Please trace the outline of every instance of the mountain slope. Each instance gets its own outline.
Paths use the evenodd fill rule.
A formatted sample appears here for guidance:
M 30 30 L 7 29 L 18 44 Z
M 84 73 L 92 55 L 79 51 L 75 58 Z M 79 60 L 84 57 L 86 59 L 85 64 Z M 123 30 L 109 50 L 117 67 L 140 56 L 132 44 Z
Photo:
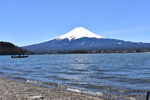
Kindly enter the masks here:
M 88 30 L 81 27 L 79 27 L 57 38 L 55 38 L 49 41 L 41 43 L 28 46 L 22 47 L 30 51 L 39 52 L 45 52 L 62 51 L 80 50 L 119 50 L 136 49 L 150 49 L 150 43 L 139 43 L 126 41 L 114 39 L 105 38 L 101 36 L 95 34 L 89 31 Z
M 85 37 L 92 38 L 104 38 L 104 37 L 97 35 L 94 33 L 93 33 L 86 29 L 82 27 L 78 27 L 73 30 L 57 38 L 57 39 L 61 39 L 59 40 L 64 39 L 69 39 L 71 41 L 73 39 L 77 39 Z
M 7 42 L 0 42 L 0 55 L 8 55 L 19 54 L 23 54 L 28 53 L 28 51 L 18 47 L 11 43 Z

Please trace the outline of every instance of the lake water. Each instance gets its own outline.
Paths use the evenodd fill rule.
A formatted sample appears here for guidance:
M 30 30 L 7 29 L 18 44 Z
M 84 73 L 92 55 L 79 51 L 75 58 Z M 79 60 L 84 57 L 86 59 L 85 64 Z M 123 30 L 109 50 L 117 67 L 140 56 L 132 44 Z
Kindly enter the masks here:
M 97 96 L 101 96 L 121 100 L 126 100 L 145 99 L 146 94 L 149 89 L 150 91 L 150 53 L 128 53 L 120 54 L 114 53 L 116 54 L 70 54 L 48 55 L 32 55 L 27 58 L 10 58 L 10 56 L 0 56 L 0 76 L 25 82 L 57 88 L 77 92 L 81 92 L 85 94 Z

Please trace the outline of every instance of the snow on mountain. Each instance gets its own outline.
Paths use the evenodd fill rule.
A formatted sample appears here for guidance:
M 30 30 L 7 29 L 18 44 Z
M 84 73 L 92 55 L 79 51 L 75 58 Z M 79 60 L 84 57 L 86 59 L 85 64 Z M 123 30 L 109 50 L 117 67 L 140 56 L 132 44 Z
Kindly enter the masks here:
M 99 50 L 130 50 L 149 49 L 150 51 L 150 43 L 138 43 L 134 42 L 126 41 L 115 39 L 104 38 L 104 37 L 97 35 L 82 27 L 78 27 L 73 30 L 57 38 L 54 38 L 48 41 L 40 43 L 27 46 L 22 47 L 22 48 L 30 51 L 39 53 L 40 52 L 46 52 L 51 53 L 61 51 L 65 51 L 82 50 L 94 50 L 92 51 Z M 67 40 L 68 38 L 69 40 L 69 41 Z
M 72 39 L 77 39 L 85 37 L 92 38 L 104 38 L 104 37 L 94 34 L 96 33 L 91 32 L 88 30 L 82 27 L 78 27 L 69 32 L 57 38 L 58 40 L 61 39 L 59 40 L 64 39 L 69 39 L 70 42 Z

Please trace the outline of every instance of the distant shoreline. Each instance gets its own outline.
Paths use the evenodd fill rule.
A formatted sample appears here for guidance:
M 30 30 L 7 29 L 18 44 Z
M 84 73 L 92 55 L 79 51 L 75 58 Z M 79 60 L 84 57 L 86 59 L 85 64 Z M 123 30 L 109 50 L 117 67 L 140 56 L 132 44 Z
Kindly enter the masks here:
M 116 53 L 120 54 L 131 53 L 135 54 L 133 53 L 150 53 L 150 52 L 115 52 L 117 53 L 113 52 L 108 52 L 110 53 L 40 53 L 28 54 L 29 55 L 47 55 L 60 54 L 118 54 Z M 0 54 L 0 56 L 12 56 L 13 54 L 6 55 L 4 54 Z
M 62 52 L 48 53 L 40 53 L 30 54 L 33 55 L 38 55 L 51 54 L 108 54 L 115 53 L 113 54 L 118 53 L 150 53 L 149 51 L 145 52 L 100 52 L 102 53 L 98 52 Z

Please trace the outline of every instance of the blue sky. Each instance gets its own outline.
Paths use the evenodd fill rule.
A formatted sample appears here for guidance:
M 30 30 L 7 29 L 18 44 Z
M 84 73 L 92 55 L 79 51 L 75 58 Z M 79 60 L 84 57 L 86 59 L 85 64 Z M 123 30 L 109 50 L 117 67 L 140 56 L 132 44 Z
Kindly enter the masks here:
M 124 40 L 128 41 L 139 42 L 150 42 L 150 0 L 0 0 L 0 41 L 6 41 L 11 42 L 19 46 L 23 46 L 46 41 L 52 38 L 60 36 L 68 32 L 77 27 L 83 27 L 99 35 L 104 37 Z

